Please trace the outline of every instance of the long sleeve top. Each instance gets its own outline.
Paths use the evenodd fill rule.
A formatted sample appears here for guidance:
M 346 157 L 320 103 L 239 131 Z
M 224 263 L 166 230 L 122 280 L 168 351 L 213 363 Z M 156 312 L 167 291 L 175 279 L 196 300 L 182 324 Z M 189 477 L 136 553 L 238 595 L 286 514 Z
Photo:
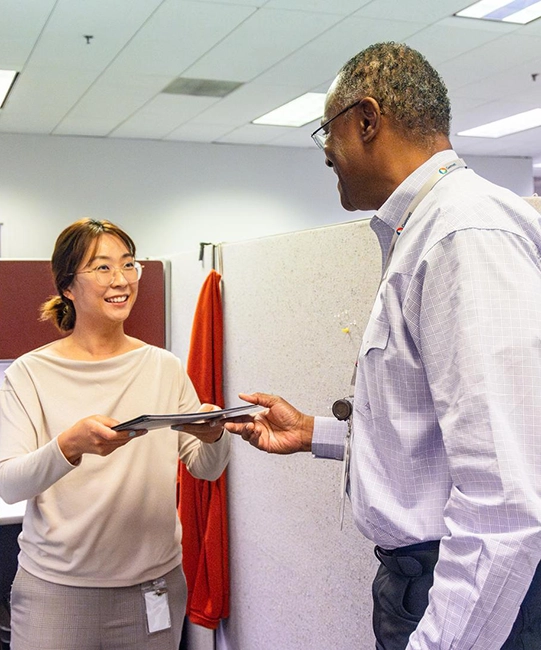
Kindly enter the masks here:
M 84 453 L 79 466 L 70 465 L 58 446 L 57 436 L 82 418 L 98 413 L 123 421 L 144 413 L 171 413 L 196 411 L 200 405 L 196 393 L 179 360 L 170 352 L 148 345 L 103 361 L 75 361 L 58 356 L 46 346 L 20 357 L 8 369 L 0 393 L 0 496 L 8 503 L 27 500 L 20 545 L 20 565 L 29 572 L 47 581 L 76 586 L 126 586 L 154 579 L 181 564 L 181 529 L 176 509 L 177 464 L 179 456 L 194 476 L 214 480 L 221 474 L 229 458 L 230 438 L 226 433 L 218 443 L 206 444 L 192 436 L 169 429 L 158 429 L 132 441 L 105 457 Z
M 400 234 L 370 315 L 359 355 L 354 401 L 352 456 L 348 486 L 356 525 L 371 540 L 388 549 L 430 540 L 442 540 L 427 610 L 406 650 L 496 650 L 506 640 L 541 556 L 541 399 L 541 234 L 540 215 L 521 198 L 477 176 L 471 169 L 459 169 L 437 183 L 421 202 Z M 386 260 L 394 231 L 408 206 L 434 171 L 457 157 L 451 150 L 435 155 L 406 179 L 383 205 L 371 222 Z M 317 418 L 312 452 L 322 457 L 343 458 L 344 424 L 331 419 Z

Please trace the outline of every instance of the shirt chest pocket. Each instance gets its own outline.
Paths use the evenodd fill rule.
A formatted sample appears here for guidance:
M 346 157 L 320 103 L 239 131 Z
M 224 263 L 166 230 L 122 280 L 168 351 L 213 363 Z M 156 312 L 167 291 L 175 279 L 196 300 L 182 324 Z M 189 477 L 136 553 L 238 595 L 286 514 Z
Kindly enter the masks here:
M 385 350 L 388 344 L 390 333 L 390 325 L 388 321 L 380 318 L 372 318 L 369 322 L 363 336 L 360 352 L 361 356 L 365 356 L 372 350 Z
M 381 318 L 371 318 L 365 331 L 360 349 L 358 381 L 356 387 L 356 393 L 358 397 L 359 411 L 364 419 L 372 421 L 386 415 L 385 392 L 385 379 L 386 373 L 384 361 L 385 352 L 389 343 L 390 333 L 390 325 L 388 321 Z

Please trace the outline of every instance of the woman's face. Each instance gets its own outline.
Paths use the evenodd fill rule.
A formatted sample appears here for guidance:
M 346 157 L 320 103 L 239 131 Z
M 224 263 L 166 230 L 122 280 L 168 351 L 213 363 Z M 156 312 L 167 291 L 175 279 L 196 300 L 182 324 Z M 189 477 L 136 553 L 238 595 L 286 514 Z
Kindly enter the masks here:
M 80 265 L 70 286 L 63 294 L 74 303 L 76 315 L 76 328 L 82 324 L 99 326 L 105 324 L 123 323 L 129 315 L 137 296 L 138 290 L 138 282 L 129 283 L 121 271 L 124 266 L 135 261 L 133 257 L 122 240 L 112 234 L 102 234 L 99 239 L 95 251 L 89 251 Z M 114 270 L 109 283 L 105 266 Z M 101 271 L 94 272 L 97 268 Z

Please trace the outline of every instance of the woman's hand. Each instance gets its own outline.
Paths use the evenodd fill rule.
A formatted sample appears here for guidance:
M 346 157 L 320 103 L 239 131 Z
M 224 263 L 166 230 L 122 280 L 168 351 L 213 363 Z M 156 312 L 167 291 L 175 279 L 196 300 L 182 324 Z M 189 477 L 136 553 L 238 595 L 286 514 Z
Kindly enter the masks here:
M 85 453 L 107 456 L 120 447 L 125 445 L 136 437 L 146 434 L 148 430 L 129 431 L 131 430 L 116 431 L 111 428 L 120 423 L 116 420 L 102 415 L 93 415 L 79 421 L 58 436 L 58 444 L 66 459 L 73 465 L 79 464 L 81 457 Z
M 200 424 L 193 423 L 174 426 L 172 428 L 175 430 L 184 432 L 194 436 L 203 442 L 208 443 L 213 443 L 218 441 L 223 435 L 223 419 L 214 419 L 205 421 Z M 220 407 L 211 404 L 203 403 L 197 412 L 207 412 L 220 410 Z

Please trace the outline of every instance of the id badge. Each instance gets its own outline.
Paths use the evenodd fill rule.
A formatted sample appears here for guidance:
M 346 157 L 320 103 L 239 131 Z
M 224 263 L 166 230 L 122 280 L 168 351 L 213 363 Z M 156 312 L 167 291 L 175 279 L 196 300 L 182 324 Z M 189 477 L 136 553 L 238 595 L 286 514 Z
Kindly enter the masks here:
M 168 591 L 166 582 L 164 578 L 160 578 L 149 583 L 146 583 L 141 587 L 144 599 L 147 625 L 147 633 L 150 634 L 171 628 L 171 621 L 168 597 Z
M 349 479 L 349 474 L 351 454 L 351 440 L 352 434 L 350 420 L 348 423 L 348 431 L 345 442 L 344 455 L 342 466 L 342 472 L 340 494 L 341 497 L 340 502 L 339 514 L 340 530 L 344 529 L 343 528 L 345 509 L 345 505 L 347 497 L 347 491 Z

